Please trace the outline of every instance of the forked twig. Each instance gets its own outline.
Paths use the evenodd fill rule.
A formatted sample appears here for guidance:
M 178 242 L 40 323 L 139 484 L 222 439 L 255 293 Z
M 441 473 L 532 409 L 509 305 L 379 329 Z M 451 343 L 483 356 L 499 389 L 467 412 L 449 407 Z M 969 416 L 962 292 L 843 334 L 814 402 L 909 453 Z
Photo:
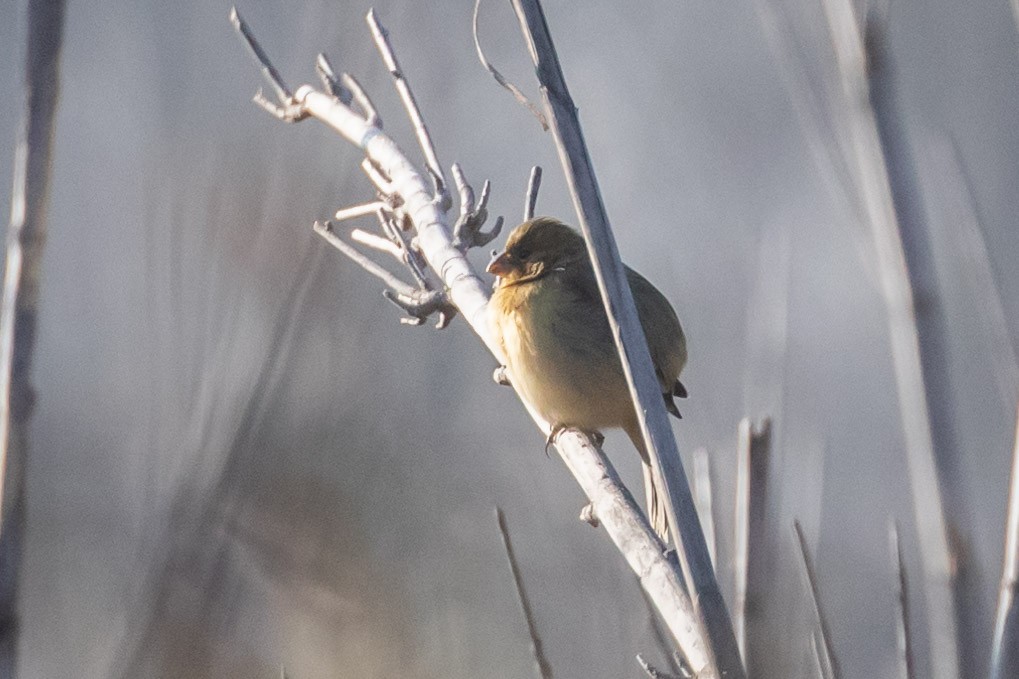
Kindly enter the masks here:
M 458 163 L 453 163 L 452 170 L 454 181 L 458 190 L 461 208 L 461 213 L 454 226 L 453 235 L 453 246 L 464 252 L 469 248 L 482 247 L 488 244 L 500 234 L 504 221 L 502 216 L 498 217 L 491 230 L 485 233 L 481 229 L 488 217 L 487 207 L 491 186 L 490 182 L 486 180 L 483 185 L 480 198 L 475 204 L 475 197 L 473 189 L 467 181 L 461 167 Z

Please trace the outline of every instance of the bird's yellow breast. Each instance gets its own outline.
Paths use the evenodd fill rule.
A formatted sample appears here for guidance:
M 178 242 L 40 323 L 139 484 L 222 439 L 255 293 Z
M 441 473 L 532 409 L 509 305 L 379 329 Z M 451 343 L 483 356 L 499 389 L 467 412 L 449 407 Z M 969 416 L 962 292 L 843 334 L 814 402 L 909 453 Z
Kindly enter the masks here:
M 604 313 L 600 308 L 580 303 L 556 275 L 525 284 L 497 288 L 490 305 L 490 320 L 493 332 L 501 341 L 511 379 L 527 401 L 549 422 L 589 430 L 621 426 L 633 415 L 633 408 Z

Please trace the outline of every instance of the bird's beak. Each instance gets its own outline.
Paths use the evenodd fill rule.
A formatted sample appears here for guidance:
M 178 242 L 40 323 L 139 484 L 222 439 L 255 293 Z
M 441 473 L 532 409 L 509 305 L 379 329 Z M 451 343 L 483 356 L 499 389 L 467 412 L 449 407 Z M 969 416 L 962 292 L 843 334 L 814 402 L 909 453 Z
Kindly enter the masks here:
M 505 252 L 501 253 L 495 254 L 485 270 L 489 273 L 500 277 L 504 277 L 511 271 L 512 266 L 509 260 L 510 258 L 509 254 Z

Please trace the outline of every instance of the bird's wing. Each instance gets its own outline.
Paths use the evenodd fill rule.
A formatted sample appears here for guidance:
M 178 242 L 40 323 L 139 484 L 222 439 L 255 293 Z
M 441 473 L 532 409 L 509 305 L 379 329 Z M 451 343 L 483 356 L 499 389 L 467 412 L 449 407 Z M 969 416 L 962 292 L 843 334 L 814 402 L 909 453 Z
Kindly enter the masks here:
M 626 266 L 627 277 L 637 308 L 639 318 L 649 345 L 649 350 L 663 394 L 685 396 L 685 389 L 676 386 L 687 357 L 685 339 L 679 320 L 670 303 L 656 287 L 635 271 Z M 605 316 L 604 308 L 593 271 L 589 266 L 571 272 L 566 280 L 578 305 L 588 313 Z M 681 389 L 683 393 L 676 393 Z
M 663 393 L 673 395 L 676 381 L 686 362 L 686 349 L 685 338 L 678 318 L 670 303 L 657 288 L 638 273 L 627 267 L 627 277 L 636 303 L 638 314 L 648 342 L 650 353 L 661 383 Z

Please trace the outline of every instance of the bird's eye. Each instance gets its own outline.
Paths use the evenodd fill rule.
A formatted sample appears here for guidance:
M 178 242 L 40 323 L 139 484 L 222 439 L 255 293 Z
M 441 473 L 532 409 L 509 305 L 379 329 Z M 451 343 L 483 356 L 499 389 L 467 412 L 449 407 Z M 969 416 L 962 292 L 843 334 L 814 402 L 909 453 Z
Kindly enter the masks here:
M 521 260 L 525 260 L 529 259 L 532 253 L 530 249 L 526 248 L 518 248 L 515 252 L 516 257 Z

